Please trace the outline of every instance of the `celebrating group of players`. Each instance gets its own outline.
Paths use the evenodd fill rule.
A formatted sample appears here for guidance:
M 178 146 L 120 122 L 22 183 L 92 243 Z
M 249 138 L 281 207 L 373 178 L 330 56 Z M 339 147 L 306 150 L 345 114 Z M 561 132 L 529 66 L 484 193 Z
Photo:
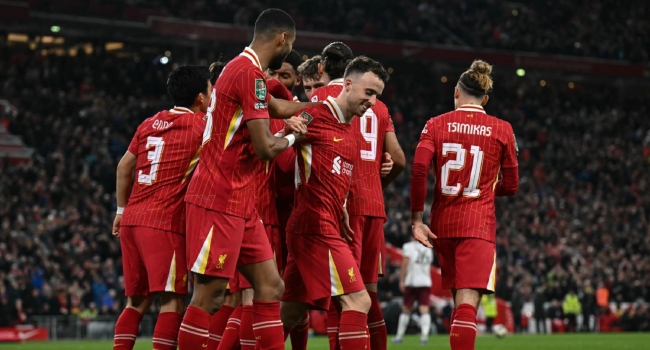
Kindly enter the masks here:
M 117 214 L 112 228 L 122 247 L 127 305 L 115 326 L 114 349 L 133 349 L 141 319 L 157 294 L 160 308 L 153 339 L 154 349 L 282 349 L 289 334 L 293 349 L 306 349 L 309 323 L 308 308 L 328 310 L 328 333 L 331 349 L 386 349 L 386 328 L 377 298 L 377 278 L 383 274 L 385 209 L 382 189 L 400 174 L 406 160 L 397 140 L 387 108 L 379 99 L 389 76 L 380 63 L 364 56 L 354 57 L 349 47 L 339 41 L 326 46 L 321 54 L 304 62 L 292 48 L 296 35 L 294 20 L 280 9 L 265 10 L 256 21 L 252 43 L 240 55 L 224 65 L 178 67 L 168 76 L 168 92 L 176 105 L 142 122 L 117 169 Z M 458 84 L 455 101 L 464 99 L 468 105 L 456 106 L 459 115 L 428 123 L 416 153 L 412 197 L 414 237 L 427 246 L 434 236 L 421 221 L 429 165 L 436 164 L 436 177 L 442 184 L 442 197 L 435 196 L 435 205 L 450 208 L 448 201 L 461 194 L 463 206 L 441 211 L 433 228 L 448 255 L 441 259 L 444 281 L 460 298 L 455 305 L 472 303 L 476 328 L 474 294 L 494 291 L 494 222 L 482 217 L 479 210 L 491 200 L 494 218 L 494 193 L 510 194 L 517 181 L 514 135 L 509 124 L 484 114 L 488 88 L 466 72 Z M 464 174 L 466 153 L 462 139 L 469 137 L 473 159 L 468 185 L 448 185 Z M 461 327 L 471 323 L 463 309 L 458 311 L 457 338 L 472 338 Z M 311 102 L 298 102 L 290 91 L 301 83 Z M 469 272 L 467 251 L 480 248 L 478 266 Z M 188 292 L 188 279 L 194 283 L 191 304 L 184 310 L 183 298 Z M 441 139 L 443 133 L 450 134 L 453 125 L 457 143 Z M 476 118 L 459 123 L 469 113 Z M 413 190 L 422 191 L 414 199 Z M 461 237 L 472 237 L 467 244 Z

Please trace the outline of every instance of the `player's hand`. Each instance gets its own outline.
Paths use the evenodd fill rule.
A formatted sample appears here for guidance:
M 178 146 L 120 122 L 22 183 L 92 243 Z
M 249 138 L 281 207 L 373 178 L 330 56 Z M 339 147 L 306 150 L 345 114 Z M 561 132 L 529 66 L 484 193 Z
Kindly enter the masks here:
M 113 225 L 112 232 L 113 236 L 117 237 L 118 238 L 120 237 L 120 233 L 119 233 L 121 222 L 122 214 L 116 214 Z
M 350 226 L 349 216 L 346 208 L 344 208 L 343 213 L 343 217 L 341 227 L 341 236 L 349 242 L 352 242 L 353 240 L 354 233 Z
M 405 286 L 404 282 L 400 282 L 399 284 L 399 288 L 402 293 L 406 292 L 405 291 Z
M 429 239 L 437 239 L 436 235 L 432 233 L 428 226 L 421 222 L 417 222 L 412 225 L 413 233 L 415 239 L 423 245 L 429 248 L 433 248 L 432 244 L 429 241 Z
M 380 172 L 382 177 L 384 177 L 388 175 L 392 169 L 394 162 L 390 154 L 391 153 L 385 152 L 383 154 L 383 159 Z
M 299 117 L 295 117 L 295 116 L 286 120 L 285 133 L 286 134 L 293 132 L 295 133 L 306 134 L 307 130 L 306 125 L 307 121 L 305 118 Z
M 304 133 L 292 132 L 296 140 L 296 142 L 300 141 L 305 138 L 306 134 L 307 133 Z

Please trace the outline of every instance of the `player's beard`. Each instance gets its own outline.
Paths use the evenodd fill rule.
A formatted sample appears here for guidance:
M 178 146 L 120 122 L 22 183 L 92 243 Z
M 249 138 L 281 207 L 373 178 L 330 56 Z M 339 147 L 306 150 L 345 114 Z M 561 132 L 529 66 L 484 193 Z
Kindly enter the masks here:
M 277 55 L 273 57 L 269 63 L 269 64 L 268 68 L 272 70 L 277 70 L 281 68 L 282 68 L 282 64 L 290 52 L 290 50 L 286 51 L 283 51 Z

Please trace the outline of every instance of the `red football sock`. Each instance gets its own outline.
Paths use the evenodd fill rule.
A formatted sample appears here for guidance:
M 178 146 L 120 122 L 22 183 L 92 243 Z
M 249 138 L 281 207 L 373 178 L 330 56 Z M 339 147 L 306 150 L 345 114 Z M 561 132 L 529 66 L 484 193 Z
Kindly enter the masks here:
M 332 350 L 340 350 L 338 335 L 339 331 L 340 312 L 340 306 L 333 299 L 330 303 L 329 311 L 328 309 L 327 314 L 327 330 L 330 348 L 328 349 Z
M 221 341 L 218 347 L 218 350 L 234 350 L 240 348 L 240 330 L 239 332 L 241 321 L 242 307 L 241 305 L 234 309 L 227 323 L 223 333 Z
M 367 314 L 362 312 L 356 311 L 349 310 L 341 312 L 339 328 L 339 343 L 342 350 L 358 350 L 367 349 L 368 339 L 367 326 L 366 328 L 367 320 Z
M 192 306 L 188 306 L 179 330 L 178 337 L 178 346 L 179 350 L 190 350 L 201 349 L 207 346 L 209 332 L 208 331 L 210 325 L 211 315 L 207 312 L 199 308 Z
M 467 304 L 460 304 L 455 309 L 455 313 L 451 327 L 450 336 L 450 344 L 452 350 L 474 350 L 477 331 L 476 324 L 476 309 L 474 306 Z
M 177 339 L 180 325 L 182 321 L 182 316 L 175 312 L 165 312 L 160 314 L 159 315 L 155 327 L 153 335 L 153 347 L 157 350 L 176 350 L 177 346 Z
M 378 300 L 377 293 L 375 292 L 368 291 L 371 301 L 371 306 L 368 315 L 368 326 L 370 334 L 371 350 L 387 350 L 387 331 L 386 326 L 380 305 Z
M 223 305 L 219 310 L 219 311 L 212 316 L 209 331 L 208 347 L 204 350 L 216 350 L 220 343 L 229 318 L 234 310 L 234 308 L 227 305 Z
M 252 327 L 253 319 L 253 307 L 250 305 L 244 305 L 242 309 L 240 331 L 240 342 L 242 350 L 255 350 L 256 338 Z
M 139 330 L 139 325 L 142 319 L 143 315 L 133 308 L 125 308 L 118 319 L 115 326 L 114 341 L 114 350 L 132 350 Z
M 309 331 L 310 321 L 309 312 L 307 311 L 301 320 L 291 332 L 291 344 L 292 350 L 306 350 L 309 335 Z
M 266 302 L 255 300 L 253 302 L 253 329 L 256 341 L 256 349 L 263 350 L 284 350 L 284 342 L 283 325 L 280 319 L 280 301 Z

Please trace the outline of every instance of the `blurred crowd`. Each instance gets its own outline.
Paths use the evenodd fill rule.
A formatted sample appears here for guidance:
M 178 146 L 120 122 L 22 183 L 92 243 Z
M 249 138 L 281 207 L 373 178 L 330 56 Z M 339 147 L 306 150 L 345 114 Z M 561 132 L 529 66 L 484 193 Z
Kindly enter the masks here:
M 472 47 L 571 55 L 638 62 L 647 62 L 650 58 L 650 3 L 638 0 L 627 6 L 616 0 L 499 1 L 491 0 L 420 0 L 390 1 L 356 0 L 352 1 L 332 0 L 311 1 L 255 0 L 184 1 L 180 0 L 90 0 L 29 0 L 34 10 L 144 21 L 150 15 L 167 16 L 240 25 L 252 25 L 260 12 L 269 7 L 277 7 L 287 10 L 296 20 L 298 29 L 331 33 Z
M 16 165 L 0 158 L 0 326 L 25 322 L 31 315 L 117 315 L 125 303 L 119 242 L 109 234 L 115 210 L 115 168 L 139 122 L 171 104 L 165 96 L 165 80 L 172 66 L 159 65 L 149 60 L 121 59 L 98 51 L 74 56 L 46 56 L 0 46 L 0 99 L 8 100 L 18 112 L 0 114 L 0 122 L 36 151 L 32 161 Z M 520 187 L 518 195 L 497 200 L 498 234 L 498 269 L 497 296 L 511 302 L 515 313 L 527 302 L 543 305 L 534 312 L 551 317 L 547 308 L 563 304 L 572 290 L 578 297 L 582 311 L 594 315 L 614 315 L 610 326 L 630 330 L 649 329 L 650 313 L 644 304 L 650 301 L 650 190 L 647 177 L 650 158 L 650 123 L 647 106 L 607 85 L 574 85 L 573 89 L 558 80 L 541 87 L 538 80 L 511 76 L 495 70 L 495 87 L 486 111 L 512 123 L 519 143 Z M 381 98 L 390 106 L 397 133 L 410 165 L 420 132 L 427 119 L 452 109 L 454 80 L 467 67 L 459 67 L 443 83 L 428 64 L 420 62 L 389 62 L 395 71 Z M 410 171 L 409 167 L 385 192 L 389 220 L 385 229 L 387 242 L 400 248 L 409 238 L 409 187 Z M 388 275 L 379 283 L 384 301 L 399 295 L 397 266 L 390 266 Z M 608 308 L 610 304 L 630 306 Z M 432 177 L 428 189 L 435 185 Z

